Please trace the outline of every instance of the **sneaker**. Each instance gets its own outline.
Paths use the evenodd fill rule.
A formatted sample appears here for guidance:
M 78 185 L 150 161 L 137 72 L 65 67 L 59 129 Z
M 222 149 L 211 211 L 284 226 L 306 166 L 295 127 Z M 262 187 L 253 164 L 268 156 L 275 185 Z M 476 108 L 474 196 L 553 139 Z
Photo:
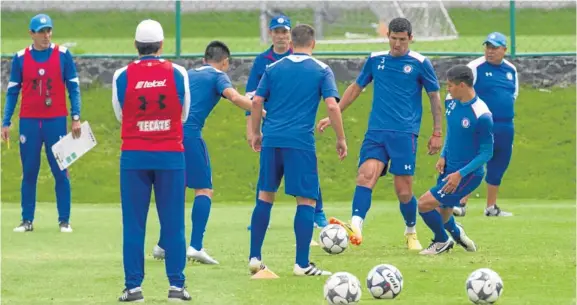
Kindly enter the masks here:
M 172 286 L 169 288 L 168 295 L 168 301 L 170 302 L 189 301 L 192 299 L 190 295 L 186 289 L 186 287 L 181 288 Z
M 153 250 L 152 254 L 154 259 L 159 260 L 164 260 L 165 258 L 165 250 L 160 247 L 161 246 L 155 245 L 153 249 Z
M 453 215 L 456 217 L 464 217 L 466 214 L 466 206 L 459 206 L 461 207 L 457 207 L 453 208 Z
M 349 238 L 352 244 L 358 246 L 362 243 L 362 231 L 360 227 L 351 225 L 333 217 L 332 216 L 329 220 L 330 225 L 331 224 L 336 224 L 341 226 L 344 227 L 347 232 L 349 236 Z
M 140 287 L 135 287 L 137 288 L 129 289 L 124 289 L 122 294 L 118 299 L 119 302 L 144 302 L 144 298 Z
M 405 242 L 409 250 L 422 250 L 423 248 L 417 237 L 417 233 L 405 233 Z
M 321 212 L 315 212 L 314 219 L 314 227 L 317 228 L 323 228 L 328 225 L 328 220 L 327 222 L 326 216 L 324 211 L 319 211 Z
M 30 221 L 26 221 L 28 220 L 24 221 L 17 227 L 12 230 L 15 232 L 29 232 L 33 231 L 33 223 Z
M 203 264 L 218 265 L 218 261 L 217 261 L 207 254 L 205 250 L 201 249 L 200 251 L 190 246 L 189 246 L 187 250 L 187 257 L 189 261 L 198 262 Z
M 498 217 L 509 217 L 514 215 L 510 212 L 506 212 L 501 210 L 497 205 L 493 205 L 492 207 L 486 208 L 484 214 L 489 217 L 493 216 Z
M 267 267 L 266 265 L 262 263 L 262 261 L 254 257 L 250 259 L 249 264 L 249 270 L 251 274 L 255 274 L 261 270 L 267 269 Z
M 69 223 L 64 221 L 60 221 L 59 224 L 60 232 L 65 233 L 72 233 L 73 231 Z
M 459 237 L 455 239 L 455 242 L 464 248 L 466 251 L 471 252 L 476 252 L 476 246 L 474 242 L 467 236 L 463 228 L 460 224 L 456 224 L 456 225 L 459 229 L 460 233 Z
M 314 263 L 310 262 L 308 267 L 306 268 L 302 268 L 297 264 L 295 264 L 293 271 L 293 273 L 297 276 L 325 276 L 332 275 L 332 273 L 328 271 L 322 270 L 316 267 Z
M 448 251 L 453 248 L 455 242 L 451 239 L 449 239 L 445 242 L 436 242 L 433 240 L 429 247 L 419 252 L 419 254 L 424 255 L 437 255 Z

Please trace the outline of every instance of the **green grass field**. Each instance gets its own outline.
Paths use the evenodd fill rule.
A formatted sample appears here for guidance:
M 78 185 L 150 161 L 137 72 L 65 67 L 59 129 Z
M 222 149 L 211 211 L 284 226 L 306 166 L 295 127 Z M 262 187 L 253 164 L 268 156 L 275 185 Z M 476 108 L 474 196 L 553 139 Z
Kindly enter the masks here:
M 478 252 L 472 254 L 457 247 L 452 253 L 436 257 L 422 257 L 403 248 L 403 222 L 396 202 L 374 202 L 365 225 L 365 240 L 361 247 L 350 248 L 340 255 L 330 256 L 319 248 L 311 248 L 311 260 L 332 272 L 345 271 L 355 274 L 361 281 L 363 287 L 361 304 L 436 305 L 470 305 L 465 292 L 465 280 L 473 270 L 483 267 L 491 268 L 499 273 L 504 282 L 504 292 L 498 305 L 575 305 L 575 201 L 547 201 L 541 200 L 505 201 L 501 202 L 516 213 L 515 217 L 498 219 L 481 216 L 483 203 L 474 199 L 467 216 L 459 220 L 479 246 Z M 44 203 L 39 205 L 34 233 L 18 234 L 11 231 L 20 214 L 19 206 L 6 203 L 2 209 L 2 304 L 12 305 L 114 304 L 123 287 L 121 215 L 119 204 L 74 205 L 72 213 L 75 232 L 71 234 L 59 234 L 55 221 L 57 216 L 53 203 Z M 322 288 L 326 278 L 298 278 L 292 275 L 294 252 L 293 218 L 295 207 L 291 202 L 278 203 L 273 210 L 271 228 L 268 232 L 263 251 L 263 259 L 281 278 L 276 280 L 250 280 L 247 268 L 249 237 L 246 227 L 252 206 L 236 202 L 218 201 L 213 205 L 204 245 L 221 264 L 215 267 L 188 263 L 185 271 L 189 290 L 194 298 L 191 304 L 239 305 L 286 304 L 324 304 Z M 163 263 L 152 259 L 151 250 L 160 233 L 155 209 L 151 208 L 146 243 L 146 276 L 143 288 L 147 304 L 165 304 L 168 286 Z M 371 267 L 382 263 L 394 264 L 404 274 L 404 289 L 398 298 L 391 302 L 373 300 L 366 289 L 365 278 Z M 328 214 L 344 218 L 350 215 L 348 202 L 331 202 L 326 204 Z M 421 242 L 426 243 L 432 235 L 418 218 Z M 187 236 L 191 224 L 187 221 Z M 190 205 L 187 210 L 187 220 L 190 213 Z
M 77 45 L 70 48 L 74 54 L 133 54 L 133 36 L 135 28 L 139 21 L 146 18 L 152 18 L 160 21 L 164 25 L 166 41 L 164 52 L 172 55 L 175 51 L 175 25 L 173 13 L 159 12 L 142 12 L 108 11 L 106 12 L 48 12 L 55 22 L 54 41 L 61 44 L 69 42 Z M 182 53 L 202 53 L 207 43 L 212 40 L 217 39 L 224 41 L 230 46 L 233 52 L 258 52 L 267 47 L 259 43 L 259 18 L 257 12 L 230 12 L 212 13 L 187 13 L 182 15 Z M 575 52 L 575 10 L 567 9 L 548 10 L 522 9 L 517 11 L 516 35 L 517 43 L 517 52 Z M 424 42 L 415 42 L 411 49 L 422 52 L 480 52 L 483 39 L 492 31 L 500 31 L 510 36 L 509 10 L 497 10 L 481 11 L 469 9 L 450 9 L 449 13 L 459 33 L 459 39 L 448 41 Z M 1 11 L 2 54 L 9 55 L 21 49 L 30 43 L 30 39 L 25 33 L 29 19 L 36 13 Z M 383 44 L 372 44 L 318 45 L 316 51 L 378 51 L 383 49 Z M 313 23 L 312 11 L 303 10 L 286 13 L 293 17 L 293 23 Z M 336 29 L 327 34 L 334 38 L 342 38 L 343 34 Z M 367 20 L 374 18 L 367 15 Z

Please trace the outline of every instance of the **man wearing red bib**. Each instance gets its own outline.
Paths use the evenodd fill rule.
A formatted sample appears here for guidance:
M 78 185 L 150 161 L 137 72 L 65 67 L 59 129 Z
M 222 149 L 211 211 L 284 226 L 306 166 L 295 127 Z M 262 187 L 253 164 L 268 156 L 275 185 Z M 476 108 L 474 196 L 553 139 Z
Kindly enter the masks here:
M 185 218 L 185 170 L 182 123 L 187 119 L 190 105 L 189 82 L 186 68 L 160 58 L 164 38 L 162 26 L 158 22 L 151 20 L 144 20 L 136 27 L 135 46 L 138 51 L 139 59 L 114 72 L 113 82 L 112 103 L 117 118 L 121 123 L 121 138 L 120 181 L 123 229 L 123 257 L 125 277 L 125 289 L 119 298 L 119 302 L 138 302 L 144 300 L 141 288 L 144 277 L 144 246 L 147 216 L 153 188 L 161 229 L 161 237 L 165 242 L 165 260 L 167 276 L 170 283 L 168 294 L 169 301 L 190 301 L 191 297 L 185 288 L 185 277 L 183 272 L 186 264 Z

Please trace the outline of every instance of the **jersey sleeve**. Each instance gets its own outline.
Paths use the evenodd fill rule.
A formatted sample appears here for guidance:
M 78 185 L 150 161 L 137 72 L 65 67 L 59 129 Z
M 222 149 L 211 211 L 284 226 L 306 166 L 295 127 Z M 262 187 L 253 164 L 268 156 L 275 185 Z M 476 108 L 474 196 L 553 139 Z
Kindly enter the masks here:
M 459 171 L 463 177 L 473 172 L 484 165 L 492 158 L 493 152 L 494 139 L 493 134 L 493 120 L 491 114 L 485 113 L 479 117 L 477 122 L 476 129 L 477 127 L 476 134 L 479 140 L 479 150 L 475 158 Z
M 447 130 L 444 141 L 443 147 L 441 151 L 440 156 L 441 158 L 445 158 L 446 156 L 447 139 L 449 138 L 449 130 L 447 127 Z M 449 103 L 450 102 L 452 98 L 450 94 L 447 94 L 444 104 L 445 104 L 445 111 L 448 107 Z
M 265 100 L 269 97 L 270 91 L 270 80 L 269 82 L 270 77 L 267 71 L 265 71 L 265 72 L 260 80 L 255 96 L 259 96 L 264 98 Z
M 218 73 L 216 80 L 216 88 L 218 92 L 218 94 L 222 96 L 224 91 L 229 88 L 233 88 L 233 86 L 230 79 L 227 74 L 223 73 Z
M 175 83 L 177 91 L 178 96 L 182 106 L 182 115 L 181 119 L 184 123 L 188 118 L 190 107 L 191 98 L 190 95 L 190 86 L 189 77 L 188 73 L 185 68 L 179 65 L 173 63 L 174 71 Z
M 260 56 L 257 56 L 254 61 L 249 76 L 246 87 L 245 92 L 249 92 L 256 91 L 260 81 L 264 73 L 266 67 L 263 66 L 263 64 L 262 60 Z
M 8 86 L 7 87 L 5 103 L 4 112 L 4 116 L 2 122 L 2 127 L 7 127 L 11 125 L 11 119 L 13 115 L 15 110 L 22 85 L 22 71 L 21 66 L 19 62 L 18 54 L 15 54 L 12 60 Z
M 63 70 L 65 84 L 68 92 L 71 105 L 71 116 L 80 115 L 81 107 L 81 96 L 80 92 L 79 79 L 77 73 L 76 65 L 72 56 L 68 48 L 64 54 L 63 52 L 64 64 L 64 72 Z
M 369 56 L 365 62 L 361 71 L 361 72 L 358 77 L 357 76 L 356 82 L 359 86 L 364 88 L 365 87 L 370 83 L 371 83 L 373 79 L 372 70 L 372 65 L 373 57 Z
M 431 62 L 427 57 L 423 62 L 423 69 L 421 75 L 420 80 L 424 87 L 427 93 L 439 91 L 440 87 L 438 79 L 433 66 Z
M 127 67 L 123 67 L 123 68 L 116 70 L 113 76 L 112 85 L 112 106 L 116 117 L 119 122 L 122 122 L 122 109 L 126 90 L 127 82 L 126 71 Z
M 327 67 L 323 72 L 323 80 L 321 86 L 321 91 L 323 99 L 328 99 L 326 98 L 334 97 L 337 101 L 341 100 L 339 95 L 338 90 L 335 79 L 334 74 L 331 68 L 327 66 Z

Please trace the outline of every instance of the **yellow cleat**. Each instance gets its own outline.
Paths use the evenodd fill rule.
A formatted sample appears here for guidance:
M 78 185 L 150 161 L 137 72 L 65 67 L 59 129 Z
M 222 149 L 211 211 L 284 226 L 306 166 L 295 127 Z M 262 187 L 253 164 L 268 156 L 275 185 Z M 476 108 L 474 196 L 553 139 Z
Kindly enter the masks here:
M 405 239 L 407 247 L 410 250 L 422 250 L 423 248 L 417 237 L 417 234 L 415 233 L 409 233 L 405 234 Z
M 362 234 L 360 228 L 355 227 L 336 218 L 332 217 L 328 220 L 330 224 L 336 224 L 342 226 L 347 232 L 349 236 L 349 238 L 352 244 L 358 246 L 362 243 Z

